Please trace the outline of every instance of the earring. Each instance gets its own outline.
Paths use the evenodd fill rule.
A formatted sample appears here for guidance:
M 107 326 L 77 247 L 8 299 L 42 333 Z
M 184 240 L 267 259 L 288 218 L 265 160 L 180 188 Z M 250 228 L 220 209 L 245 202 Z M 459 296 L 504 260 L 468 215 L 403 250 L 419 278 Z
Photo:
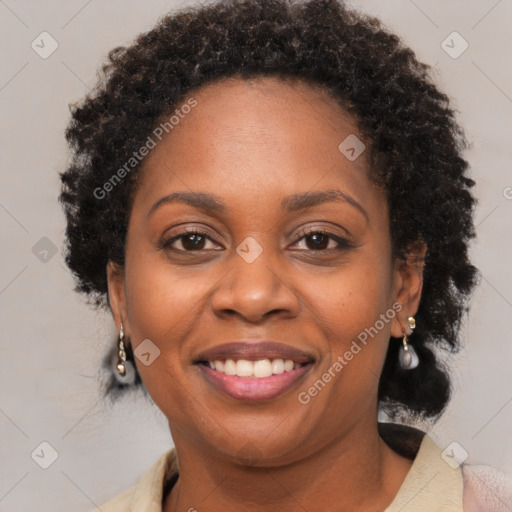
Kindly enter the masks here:
M 401 367 L 408 370 L 413 369 L 417 367 L 419 363 L 419 359 L 417 354 L 414 348 L 408 342 L 408 335 L 411 335 L 416 325 L 414 317 L 410 316 L 408 319 L 408 333 L 403 331 L 403 344 L 400 348 L 399 353 L 399 362 Z
M 121 323 L 119 338 L 117 345 L 116 350 L 113 350 L 111 362 L 113 368 L 113 375 L 118 384 L 122 387 L 132 385 L 136 382 L 137 374 L 132 356 L 127 353 L 128 341 L 126 346 L 125 343 L 123 325 Z
M 125 364 L 126 360 L 126 353 L 124 343 L 124 335 L 123 326 L 121 322 L 119 341 L 118 342 L 118 359 L 116 369 L 119 375 L 123 377 L 126 375 L 126 368 Z

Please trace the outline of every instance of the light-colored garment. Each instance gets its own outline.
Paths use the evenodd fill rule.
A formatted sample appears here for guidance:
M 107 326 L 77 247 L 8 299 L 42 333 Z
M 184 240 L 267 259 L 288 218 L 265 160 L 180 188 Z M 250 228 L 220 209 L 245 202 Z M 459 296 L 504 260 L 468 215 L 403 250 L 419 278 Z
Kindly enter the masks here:
M 384 512 L 512 512 L 512 483 L 507 475 L 487 466 L 465 466 L 453 468 L 441 457 L 442 451 L 426 433 L 422 440 L 413 463 L 406 477 L 393 501 Z M 137 484 L 129 488 L 93 512 L 162 512 L 162 499 L 164 483 L 179 472 L 174 448 L 162 455 L 158 460 L 141 478 Z

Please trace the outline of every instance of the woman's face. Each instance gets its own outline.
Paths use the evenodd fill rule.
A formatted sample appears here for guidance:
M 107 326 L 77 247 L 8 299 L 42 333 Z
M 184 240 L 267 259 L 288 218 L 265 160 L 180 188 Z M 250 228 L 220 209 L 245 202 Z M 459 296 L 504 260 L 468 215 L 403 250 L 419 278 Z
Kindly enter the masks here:
M 259 457 L 271 464 L 295 460 L 323 447 L 359 424 L 376 421 L 378 382 L 390 335 L 400 337 L 406 317 L 416 312 L 422 278 L 392 260 L 387 205 L 384 192 L 370 181 L 365 151 L 354 160 L 362 146 L 354 146 L 354 135 L 361 139 L 353 122 L 328 96 L 305 84 L 292 85 L 269 77 L 254 81 L 230 80 L 203 87 L 192 95 L 197 103 L 158 143 L 145 160 L 129 221 L 125 268 L 118 272 L 109 264 L 110 299 L 118 328 L 121 321 L 136 354 L 137 368 L 151 397 L 167 417 L 176 445 L 183 438 L 197 446 L 240 461 L 256 445 Z M 221 360 L 220 369 L 210 369 L 206 360 Z M 281 345 L 259 344 L 264 339 Z

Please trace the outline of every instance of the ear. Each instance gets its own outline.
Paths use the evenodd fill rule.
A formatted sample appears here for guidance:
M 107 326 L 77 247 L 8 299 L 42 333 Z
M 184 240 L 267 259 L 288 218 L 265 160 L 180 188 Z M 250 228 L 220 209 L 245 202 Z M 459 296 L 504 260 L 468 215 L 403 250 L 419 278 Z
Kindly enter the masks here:
M 394 264 L 394 303 L 399 303 L 402 307 L 392 321 L 391 326 L 391 336 L 398 338 L 403 337 L 403 333 L 408 331 L 407 317 L 416 315 L 420 302 L 423 284 L 423 272 L 427 247 L 423 241 L 419 241 L 410 247 L 406 255 L 402 258 L 397 258 Z
M 129 330 L 126 299 L 124 281 L 124 270 L 118 265 L 112 261 L 108 261 L 107 267 L 108 298 L 111 311 L 118 331 L 120 330 L 121 323 L 122 321 L 124 331 L 128 336 Z

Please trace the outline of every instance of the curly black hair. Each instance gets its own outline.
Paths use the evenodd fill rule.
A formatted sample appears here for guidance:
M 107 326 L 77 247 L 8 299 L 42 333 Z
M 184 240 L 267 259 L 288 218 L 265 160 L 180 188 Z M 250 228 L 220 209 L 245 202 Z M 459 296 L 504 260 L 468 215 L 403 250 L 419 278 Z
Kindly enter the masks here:
M 74 154 L 71 163 L 63 173 L 60 199 L 67 217 L 66 262 L 76 279 L 78 291 L 87 295 L 97 307 L 109 307 L 106 269 L 109 259 L 122 267 L 125 255 L 125 237 L 140 164 L 135 166 L 120 185 L 109 187 L 107 201 L 98 192 L 144 143 L 157 125 L 171 114 L 196 88 L 231 77 L 248 78 L 271 76 L 287 80 L 299 80 L 321 88 L 356 119 L 359 132 L 365 141 L 373 178 L 387 193 L 393 256 L 405 258 L 415 244 L 424 241 L 429 249 L 424 262 L 424 286 L 417 316 L 417 328 L 410 339 L 421 361 L 417 369 L 403 370 L 398 363 L 399 342 L 390 343 L 379 385 L 380 406 L 393 418 L 437 419 L 448 403 L 452 391 L 447 370 L 436 354 L 436 346 L 453 353 L 460 347 L 459 332 L 470 294 L 478 279 L 478 272 L 468 259 L 468 244 L 475 235 L 473 217 L 476 200 L 469 189 L 476 183 L 467 176 L 468 165 L 461 153 L 469 146 L 446 95 L 436 88 L 429 66 L 417 60 L 413 51 L 376 19 L 353 10 L 336 0 L 225 0 L 204 6 L 190 7 L 163 17 L 152 30 L 140 35 L 132 45 L 111 50 L 96 88 L 79 104 L 71 107 L 72 117 L 65 136 Z M 143 385 L 138 374 L 134 385 Z M 113 379 L 106 391 L 114 391 Z

